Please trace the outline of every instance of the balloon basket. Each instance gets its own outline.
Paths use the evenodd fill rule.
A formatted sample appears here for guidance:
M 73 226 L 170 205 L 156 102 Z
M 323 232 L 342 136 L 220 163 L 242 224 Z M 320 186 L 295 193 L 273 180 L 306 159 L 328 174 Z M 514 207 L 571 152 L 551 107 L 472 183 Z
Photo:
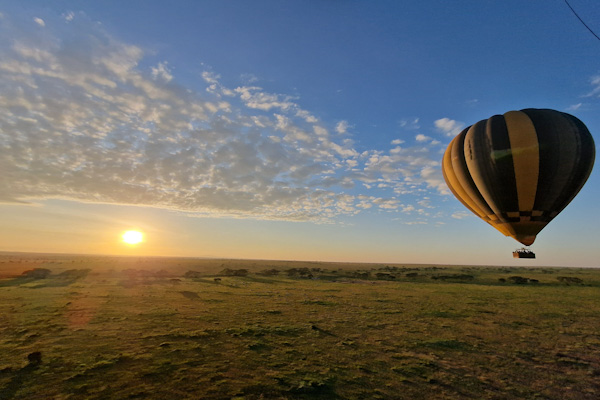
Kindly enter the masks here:
M 513 252 L 513 258 L 525 258 L 534 259 L 536 258 L 534 253 L 530 250 L 529 249 L 521 248 L 522 249 L 518 249 Z

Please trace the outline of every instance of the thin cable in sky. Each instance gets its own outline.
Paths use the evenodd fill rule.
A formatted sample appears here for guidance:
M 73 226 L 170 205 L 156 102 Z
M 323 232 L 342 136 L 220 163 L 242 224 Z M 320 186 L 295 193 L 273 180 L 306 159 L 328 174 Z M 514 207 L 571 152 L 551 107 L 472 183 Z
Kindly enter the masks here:
M 600 37 L 586 24 L 571 6 L 567 0 L 564 0 L 567 5 L 573 13 L 586 28 L 599 40 L 600 40 Z

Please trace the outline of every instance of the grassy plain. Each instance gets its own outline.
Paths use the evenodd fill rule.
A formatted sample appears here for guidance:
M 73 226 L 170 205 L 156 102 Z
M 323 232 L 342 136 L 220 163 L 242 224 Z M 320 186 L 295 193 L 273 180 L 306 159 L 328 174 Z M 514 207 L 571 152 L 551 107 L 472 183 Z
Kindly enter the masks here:
M 25 254 L 0 254 L 0 399 L 120 399 L 125 398 L 196 399 L 600 399 L 600 269 L 481 267 L 320 263 L 264 261 L 105 257 Z M 41 352 L 41 361 L 27 358 L 34 352 Z

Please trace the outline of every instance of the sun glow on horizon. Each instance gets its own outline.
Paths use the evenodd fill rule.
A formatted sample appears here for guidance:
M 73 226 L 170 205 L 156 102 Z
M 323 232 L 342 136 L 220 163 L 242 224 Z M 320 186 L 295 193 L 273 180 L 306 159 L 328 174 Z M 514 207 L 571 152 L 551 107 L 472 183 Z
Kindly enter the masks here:
M 131 245 L 135 245 L 141 243 L 143 240 L 143 236 L 142 232 L 135 230 L 127 230 L 129 231 L 125 231 L 122 235 L 122 241 L 127 244 Z

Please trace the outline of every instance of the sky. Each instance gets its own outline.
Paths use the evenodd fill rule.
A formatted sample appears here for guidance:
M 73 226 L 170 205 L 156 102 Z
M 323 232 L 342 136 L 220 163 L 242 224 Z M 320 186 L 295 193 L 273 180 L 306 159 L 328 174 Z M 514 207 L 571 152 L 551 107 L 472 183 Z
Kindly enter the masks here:
M 573 114 L 586 123 L 596 142 L 600 144 L 600 42 L 575 16 L 564 1 L 352 1 L 348 0 L 278 1 L 34 1 L 20 2 L 0 0 L 0 167 L 0 251 L 400 263 L 496 265 L 600 266 L 600 171 L 596 168 L 575 200 L 539 234 L 533 246 L 537 260 L 512 260 L 512 251 L 522 246 L 475 217 L 450 194 L 440 168 L 442 155 L 452 138 L 466 127 L 499 113 L 526 108 L 549 108 Z M 592 31 L 600 33 L 600 7 L 596 0 L 568 1 Z M 132 229 L 144 232 L 144 241 L 136 246 L 121 242 L 121 232 Z

